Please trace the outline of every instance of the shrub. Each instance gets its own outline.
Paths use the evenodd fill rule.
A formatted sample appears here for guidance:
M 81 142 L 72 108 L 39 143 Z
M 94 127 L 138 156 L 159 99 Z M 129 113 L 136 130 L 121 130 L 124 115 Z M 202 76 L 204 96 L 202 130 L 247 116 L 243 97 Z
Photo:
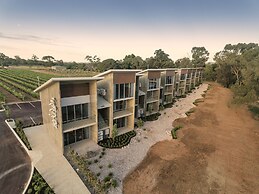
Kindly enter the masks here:
M 137 124 L 138 129 L 139 128 L 143 126 L 144 125 L 144 121 L 140 118 L 139 120 L 138 118 Z
M 111 176 L 106 176 L 103 181 L 105 182 L 109 182 L 111 180 Z
M 109 163 L 108 168 L 112 168 L 112 164 L 110 164 Z
M 108 175 L 108 176 L 113 177 L 113 173 L 111 171 Z
M 99 165 L 99 168 L 102 169 L 104 167 L 101 165 Z
M 102 157 L 102 155 L 100 155 L 99 158 L 100 160 Z
M 111 184 L 115 189 L 118 185 L 117 180 L 114 179 L 111 181 Z
M 87 163 L 89 164 L 87 165 L 91 165 L 92 163 L 92 161 L 90 159 Z
M 101 173 L 99 171 L 96 175 L 99 177 Z
M 257 105 L 248 105 L 249 112 L 250 111 L 251 111 L 253 115 L 255 118 L 255 119 L 259 119 L 259 106 Z
M 135 137 L 136 136 L 136 132 L 133 130 L 134 131 L 130 131 L 121 135 L 115 137 L 114 140 L 112 138 L 108 138 L 98 142 L 99 145 L 106 148 L 120 148 L 125 146 L 129 144 L 131 140 L 131 138 Z
M 20 120 L 16 120 L 15 122 L 16 124 L 16 128 L 14 130 L 23 142 L 28 149 L 29 150 L 31 150 L 31 147 L 29 142 L 23 130 L 23 125 L 21 121 Z
M 98 163 L 98 159 L 96 159 L 95 158 L 94 163 Z
M 188 115 L 186 116 L 190 116 L 191 114 L 192 113 L 196 111 L 194 110 L 196 109 L 192 108 L 184 114 Z
M 176 131 L 182 128 L 183 127 L 179 125 L 179 126 L 174 127 L 171 131 L 171 134 L 173 139 L 177 139 Z

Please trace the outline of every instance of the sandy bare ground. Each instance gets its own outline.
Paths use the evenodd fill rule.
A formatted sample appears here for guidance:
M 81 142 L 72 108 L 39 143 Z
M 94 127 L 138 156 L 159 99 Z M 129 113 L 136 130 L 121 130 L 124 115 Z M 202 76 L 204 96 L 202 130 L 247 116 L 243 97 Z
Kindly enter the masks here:
M 199 88 L 195 90 L 191 93 L 185 98 L 180 99 L 175 103 L 173 107 L 160 111 L 161 115 L 158 120 L 154 121 L 146 122 L 142 128 L 136 129 L 137 136 L 131 140 L 131 143 L 127 146 L 121 149 L 106 149 L 106 155 L 101 159 L 97 158 L 101 151 L 101 148 L 95 152 L 98 152 L 97 156 L 92 158 L 87 159 L 92 161 L 90 168 L 95 174 L 100 173 L 99 179 L 103 180 L 111 171 L 114 175 L 114 178 L 118 180 L 120 186 L 110 191 L 110 193 L 122 193 L 122 180 L 143 160 L 151 146 L 160 141 L 164 140 L 168 140 L 172 139 L 170 132 L 172 128 L 172 123 L 175 119 L 179 118 L 186 117 L 185 112 L 194 107 L 193 102 L 197 99 L 201 98 L 203 93 L 207 88 L 209 86 L 206 84 L 202 84 Z M 86 154 L 86 149 L 75 149 L 78 153 L 82 155 Z M 173 144 L 181 146 L 177 141 Z M 108 168 L 108 164 L 112 164 L 112 168 Z M 95 159 L 99 159 L 97 163 L 93 162 Z
M 200 194 L 205 193 L 259 193 L 259 122 L 253 119 L 245 107 L 234 107 L 229 104 L 232 97 L 230 90 L 224 88 L 214 83 L 212 89 L 208 91 L 204 102 L 199 104 L 194 113 L 189 117 L 176 120 L 173 125 L 181 124 L 185 127 L 178 132 L 179 139 L 175 140 L 168 140 L 159 142 L 152 146 L 145 158 L 132 173 L 125 178 L 123 184 L 123 191 L 125 194 L 130 193 L 161 193 L 165 194 L 170 193 L 196 193 Z

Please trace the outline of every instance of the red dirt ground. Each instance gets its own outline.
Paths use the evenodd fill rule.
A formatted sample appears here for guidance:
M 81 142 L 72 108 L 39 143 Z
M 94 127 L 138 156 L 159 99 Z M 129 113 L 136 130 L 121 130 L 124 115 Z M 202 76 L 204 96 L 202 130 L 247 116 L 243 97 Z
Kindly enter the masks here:
M 173 126 L 180 125 L 184 126 L 178 133 L 178 139 L 176 140 L 158 142 L 158 143 L 151 147 L 145 158 L 134 171 L 127 176 L 123 183 L 123 192 L 126 194 L 139 193 L 162 193 L 160 194 L 174 193 L 178 194 L 185 193 L 196 194 L 215 193 L 259 193 L 259 122 L 253 119 L 251 115 L 245 107 L 236 107 L 231 105 L 232 93 L 227 89 L 213 83 L 212 88 L 207 93 L 204 102 L 201 102 L 190 117 L 176 120 Z

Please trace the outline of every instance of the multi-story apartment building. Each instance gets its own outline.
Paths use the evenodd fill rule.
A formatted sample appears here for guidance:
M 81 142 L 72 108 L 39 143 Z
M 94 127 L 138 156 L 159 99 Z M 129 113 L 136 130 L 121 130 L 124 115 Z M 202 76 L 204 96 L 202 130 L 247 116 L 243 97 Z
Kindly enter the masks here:
M 125 133 L 134 129 L 134 124 L 135 102 L 136 80 L 136 73 L 141 70 L 117 70 L 113 69 L 102 73 L 95 76 L 96 78 L 103 77 L 103 80 L 98 81 L 97 86 L 99 91 L 98 98 L 107 104 L 110 104 L 110 106 L 105 106 L 105 108 L 101 108 L 102 104 L 98 110 L 98 119 L 100 123 L 104 123 L 104 125 L 99 125 L 98 131 L 99 137 L 98 135 L 98 140 L 102 140 L 102 139 L 112 135 L 112 129 L 116 123 L 119 134 Z
M 80 141 L 84 139 L 90 139 L 96 142 L 98 141 L 98 136 L 97 129 L 98 125 L 97 114 L 97 81 L 102 80 L 102 77 L 79 77 L 77 78 L 53 78 L 48 81 L 35 90 L 35 92 L 39 92 L 41 101 L 43 122 L 45 128 L 48 132 L 49 136 L 53 139 L 62 154 L 64 150 L 64 146 Z
M 140 106 L 144 107 L 144 111 L 143 114 L 144 116 L 148 116 L 156 113 L 159 111 L 160 97 L 160 84 L 161 74 L 161 70 L 157 69 L 146 69 L 148 70 L 144 70 L 138 73 L 139 77 L 139 90 L 144 94 L 146 95 L 143 95 L 145 99 L 140 102 L 145 102 L 145 104 Z
M 185 68 L 181 69 L 162 69 L 132 70 L 112 69 L 92 77 L 64 78 L 53 78 L 48 81 L 36 89 L 35 92 L 39 92 L 41 101 L 43 122 L 45 128 L 58 147 L 62 154 L 65 146 L 87 139 L 97 142 L 109 137 L 111 137 L 113 128 L 116 123 L 119 134 L 125 133 L 134 129 L 134 121 L 140 117 L 145 117 L 159 112 L 160 99 L 162 105 L 170 104 L 175 96 L 181 96 L 191 89 L 201 83 L 202 79 L 202 68 Z
M 177 69 L 173 69 L 173 68 L 171 69 L 165 69 L 161 71 L 161 78 L 160 95 L 160 104 L 163 105 L 171 104 L 173 101 L 175 94 L 175 85 L 176 73 L 175 73 Z

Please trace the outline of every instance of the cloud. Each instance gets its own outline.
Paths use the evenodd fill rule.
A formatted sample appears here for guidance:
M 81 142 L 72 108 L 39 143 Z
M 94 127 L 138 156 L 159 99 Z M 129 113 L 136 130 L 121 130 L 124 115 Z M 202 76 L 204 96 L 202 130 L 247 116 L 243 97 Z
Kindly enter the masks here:
M 22 34 L 8 34 L 0 32 L 0 39 L 14 40 L 23 41 L 28 41 L 43 44 L 53 46 L 69 47 L 74 48 L 78 48 L 75 45 L 67 41 L 61 42 L 63 41 L 58 41 L 58 38 L 50 38 L 42 37 L 34 35 Z
M 17 40 L 31 41 L 35 42 L 39 42 L 43 43 L 44 42 L 49 43 L 47 42 L 52 41 L 52 39 L 38 36 L 33 35 L 29 35 L 15 34 L 5 34 L 1 32 L 0 33 L 0 38 L 6 39 Z

